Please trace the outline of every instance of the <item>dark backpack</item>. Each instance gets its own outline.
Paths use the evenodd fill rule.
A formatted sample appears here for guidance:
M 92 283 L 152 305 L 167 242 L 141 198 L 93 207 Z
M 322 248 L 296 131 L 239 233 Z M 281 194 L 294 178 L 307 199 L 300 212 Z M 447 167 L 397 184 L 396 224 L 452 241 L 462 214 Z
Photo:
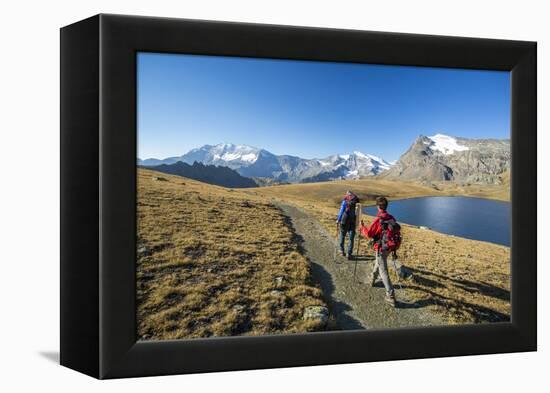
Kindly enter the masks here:
M 356 195 L 352 194 L 348 195 L 344 198 L 345 204 L 345 209 L 341 218 L 341 226 L 346 229 L 349 230 L 355 227 L 356 221 L 356 206 L 359 202 L 359 198 Z
M 402 239 L 400 229 L 401 231 L 401 227 L 394 218 L 384 220 L 380 218 L 379 222 L 381 230 L 377 240 L 378 244 L 379 251 L 386 252 L 395 252 L 400 247 Z

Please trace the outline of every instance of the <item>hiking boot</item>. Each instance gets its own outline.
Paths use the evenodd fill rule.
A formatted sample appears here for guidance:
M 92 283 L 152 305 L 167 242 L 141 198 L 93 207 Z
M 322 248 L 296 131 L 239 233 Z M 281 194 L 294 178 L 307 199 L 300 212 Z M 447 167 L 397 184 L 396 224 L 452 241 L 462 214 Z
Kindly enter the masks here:
M 387 293 L 385 297 L 385 301 L 393 307 L 395 307 L 396 303 L 396 301 L 394 293 Z
M 352 260 L 353 256 L 352 258 L 352 254 L 347 254 L 347 260 Z
M 345 252 L 342 250 L 341 249 L 341 254 L 344 258 L 346 256 Z

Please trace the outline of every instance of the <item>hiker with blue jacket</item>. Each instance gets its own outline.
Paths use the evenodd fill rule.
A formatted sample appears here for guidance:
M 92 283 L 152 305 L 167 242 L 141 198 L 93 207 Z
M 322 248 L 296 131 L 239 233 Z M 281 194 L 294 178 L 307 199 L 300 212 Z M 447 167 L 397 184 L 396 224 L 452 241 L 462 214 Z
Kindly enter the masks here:
M 347 259 L 351 261 L 352 257 L 356 226 L 356 206 L 360 199 L 349 189 L 342 201 L 337 219 L 337 225 L 339 225 L 339 245 L 342 256 L 346 256 L 344 246 L 346 235 L 348 236 Z

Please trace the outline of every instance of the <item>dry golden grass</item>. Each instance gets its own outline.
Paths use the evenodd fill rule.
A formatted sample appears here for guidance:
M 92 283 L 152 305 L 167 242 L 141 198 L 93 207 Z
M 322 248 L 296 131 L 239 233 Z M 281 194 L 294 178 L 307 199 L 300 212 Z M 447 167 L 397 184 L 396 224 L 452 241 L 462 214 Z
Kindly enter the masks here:
M 407 297 L 418 303 L 426 305 L 443 314 L 450 323 L 471 323 L 506 321 L 510 320 L 510 248 L 500 245 L 456 237 L 405 225 L 403 231 L 404 242 L 399 252 L 400 257 L 405 265 L 414 272 L 414 280 L 405 283 Z
M 252 335 L 301 332 L 323 329 L 319 322 L 301 319 L 304 308 L 311 305 L 324 305 L 320 291 L 311 281 L 308 261 L 301 255 L 289 223 L 272 202 L 280 200 L 302 208 L 315 218 L 332 234 L 335 230 L 335 217 L 341 197 L 351 187 L 368 205 L 380 194 L 393 199 L 432 195 L 468 195 L 507 200 L 509 196 L 506 186 L 479 187 L 474 185 L 465 187 L 447 183 L 426 185 L 375 179 L 275 186 L 250 189 L 227 189 L 139 168 L 138 173 L 138 264 L 137 268 L 138 334 L 141 339 L 168 339 L 236 335 Z M 473 323 L 506 320 L 510 317 L 510 256 L 508 247 L 459 238 L 404 225 L 403 231 L 404 241 L 399 253 L 403 263 L 414 272 L 414 281 L 403 282 L 407 300 L 428 308 L 439 314 L 449 323 Z
M 466 185 L 461 185 L 450 182 L 437 182 L 432 184 L 432 187 L 436 188 L 442 193 L 439 195 L 466 196 L 475 197 L 505 201 L 510 201 L 510 178 L 508 173 L 506 173 L 501 176 L 502 184 L 488 185 L 482 185 L 474 184 Z
M 435 195 L 443 195 L 443 192 L 431 187 L 425 186 L 410 182 L 401 182 L 369 178 L 356 180 L 344 180 L 314 183 L 293 184 L 272 186 L 243 190 L 245 192 L 251 194 L 260 194 L 270 197 L 283 199 L 289 201 L 294 201 L 304 204 L 310 204 L 314 207 L 326 206 L 333 208 L 335 204 L 340 204 L 342 196 L 348 189 L 352 189 L 363 201 L 373 201 L 378 195 L 386 195 L 398 199 L 420 196 Z
M 376 197 L 382 195 L 392 199 L 401 199 L 424 196 L 451 196 L 456 195 L 478 197 L 501 200 L 510 200 L 509 183 L 509 175 L 503 175 L 503 185 L 461 185 L 451 182 L 437 182 L 426 184 L 421 184 L 409 181 L 396 181 L 380 179 L 375 177 L 352 180 L 344 180 L 314 183 L 279 185 L 243 190 L 251 194 L 259 194 L 274 198 L 278 198 L 303 204 L 309 204 L 313 207 L 328 207 L 333 208 L 335 204 L 340 203 L 342 197 L 348 189 L 352 189 L 361 199 L 366 204 L 373 204 Z
M 137 271 L 138 333 L 139 339 L 176 339 L 198 337 L 238 335 L 253 335 L 312 331 L 322 328 L 317 320 L 302 320 L 303 308 L 313 305 L 324 305 L 320 290 L 311 283 L 309 262 L 300 254 L 293 233 L 281 212 L 264 197 L 202 183 L 184 178 L 162 174 L 144 169 L 138 169 L 138 252 Z
M 508 320 L 510 316 L 510 249 L 504 246 L 446 235 L 432 231 L 404 225 L 402 232 L 404 240 L 399 255 L 402 262 L 414 272 L 414 280 L 401 283 L 406 293 L 407 300 L 429 308 L 440 315 L 449 323 L 473 323 Z M 346 190 L 350 188 L 360 196 L 366 204 L 372 203 L 377 194 L 390 197 L 390 213 L 392 199 L 431 195 L 466 195 L 487 197 L 491 196 L 497 199 L 507 199 L 509 194 L 505 186 L 469 187 L 461 187 L 451 184 L 445 184 L 437 189 L 412 183 L 370 179 L 362 180 L 276 186 L 250 190 L 245 192 L 263 195 L 290 203 L 302 208 L 319 221 L 330 234 L 335 233 L 335 220 L 340 201 Z M 374 218 L 364 215 L 364 219 L 367 224 Z M 362 253 L 373 253 L 362 247 Z M 392 274 L 394 283 L 397 277 Z

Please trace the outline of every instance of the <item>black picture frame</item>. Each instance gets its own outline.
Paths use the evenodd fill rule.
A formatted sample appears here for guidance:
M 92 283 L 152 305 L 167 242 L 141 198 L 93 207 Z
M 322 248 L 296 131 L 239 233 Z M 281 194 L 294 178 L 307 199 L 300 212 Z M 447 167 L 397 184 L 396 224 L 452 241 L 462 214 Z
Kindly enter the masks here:
M 102 14 L 62 28 L 61 33 L 61 364 L 97 378 L 109 378 L 358 362 L 527 351 L 537 349 L 536 224 L 536 42 L 530 42 L 357 31 L 113 15 Z M 512 198 L 511 297 L 512 313 L 510 322 L 473 325 L 314 333 L 255 337 L 231 337 L 170 341 L 137 342 L 136 323 L 136 55 L 139 51 L 386 64 L 501 70 L 511 71 L 511 160 Z

